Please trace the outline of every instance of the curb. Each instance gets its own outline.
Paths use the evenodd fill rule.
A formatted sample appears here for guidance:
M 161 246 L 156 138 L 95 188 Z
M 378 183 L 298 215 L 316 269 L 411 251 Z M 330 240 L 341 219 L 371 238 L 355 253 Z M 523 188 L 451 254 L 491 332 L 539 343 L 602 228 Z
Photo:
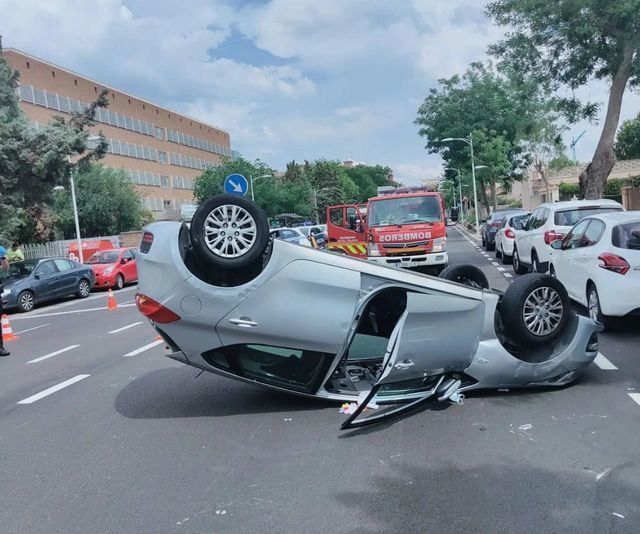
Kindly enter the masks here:
M 479 244 L 480 240 L 476 239 L 476 237 L 475 233 L 472 233 L 467 230 L 464 226 L 458 224 L 454 226 L 454 227 L 464 235 L 466 236 L 474 242 Z

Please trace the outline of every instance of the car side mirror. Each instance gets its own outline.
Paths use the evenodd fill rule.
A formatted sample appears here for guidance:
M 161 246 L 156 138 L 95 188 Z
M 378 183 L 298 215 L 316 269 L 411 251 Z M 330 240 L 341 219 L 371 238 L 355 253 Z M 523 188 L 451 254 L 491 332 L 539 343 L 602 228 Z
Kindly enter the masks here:
M 38 280 L 40 279 L 40 274 L 36 273 L 35 275 L 34 273 L 34 278 Z
M 555 250 L 560 250 L 562 249 L 563 241 L 564 240 L 558 239 L 551 243 L 551 248 Z
M 120 261 L 121 264 L 126 264 L 128 261 L 128 259 L 126 258 L 122 258 Z

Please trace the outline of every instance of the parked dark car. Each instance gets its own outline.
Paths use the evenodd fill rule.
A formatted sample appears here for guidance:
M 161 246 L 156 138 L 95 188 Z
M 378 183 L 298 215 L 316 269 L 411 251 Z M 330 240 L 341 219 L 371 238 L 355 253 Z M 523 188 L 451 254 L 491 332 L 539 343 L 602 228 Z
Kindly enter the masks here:
M 16 309 L 21 312 L 27 312 L 33 310 L 36 305 L 48 301 L 74 295 L 80 298 L 86 298 L 95 284 L 95 276 L 90 266 L 83 265 L 66 258 L 50 258 L 46 259 L 35 259 L 11 264 L 8 272 L 2 274 L 4 288 L 2 295 L 3 308 Z
M 505 209 L 497 210 L 491 214 L 487 220 L 484 223 L 481 228 L 482 245 L 487 251 L 494 250 L 495 244 L 495 238 L 496 234 L 501 227 L 505 219 L 505 218 L 520 214 L 526 214 L 524 210 L 516 208 L 507 208 Z

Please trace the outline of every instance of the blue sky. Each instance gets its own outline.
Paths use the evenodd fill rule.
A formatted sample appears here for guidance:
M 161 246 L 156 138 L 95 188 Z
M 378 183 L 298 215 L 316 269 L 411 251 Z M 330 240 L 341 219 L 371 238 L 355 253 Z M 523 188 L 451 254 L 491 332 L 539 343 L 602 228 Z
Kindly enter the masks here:
M 0 0 L 0 22 L 5 45 L 16 47 L 113 86 L 186 113 L 226 129 L 231 135 L 232 147 L 251 159 L 260 158 L 279 170 L 289 161 L 320 158 L 345 159 L 391 165 L 398 180 L 410 183 L 437 176 L 442 165 L 439 157 L 427 154 L 413 124 L 419 104 L 437 79 L 462 72 L 471 61 L 484 59 L 487 45 L 500 37 L 502 31 L 485 18 L 480 0 L 267 0 L 255 1 L 191 0 L 29 0 Z M 566 139 L 587 128 L 578 148 L 578 159 L 590 160 L 600 132 L 598 125 L 576 125 L 567 132 Z M 607 86 L 595 81 L 579 91 L 580 96 L 605 103 Z M 623 105 L 623 119 L 633 116 L 640 107 L 639 95 L 628 94 Z

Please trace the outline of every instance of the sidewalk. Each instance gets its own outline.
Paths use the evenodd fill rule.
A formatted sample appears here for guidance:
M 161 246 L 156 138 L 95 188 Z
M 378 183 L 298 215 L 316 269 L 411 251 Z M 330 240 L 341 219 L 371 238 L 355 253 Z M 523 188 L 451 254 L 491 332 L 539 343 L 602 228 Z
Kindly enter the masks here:
M 471 232 L 462 224 L 459 223 L 451 227 L 455 228 L 462 233 L 462 234 L 475 243 L 480 243 L 481 240 L 476 238 L 475 232 Z

